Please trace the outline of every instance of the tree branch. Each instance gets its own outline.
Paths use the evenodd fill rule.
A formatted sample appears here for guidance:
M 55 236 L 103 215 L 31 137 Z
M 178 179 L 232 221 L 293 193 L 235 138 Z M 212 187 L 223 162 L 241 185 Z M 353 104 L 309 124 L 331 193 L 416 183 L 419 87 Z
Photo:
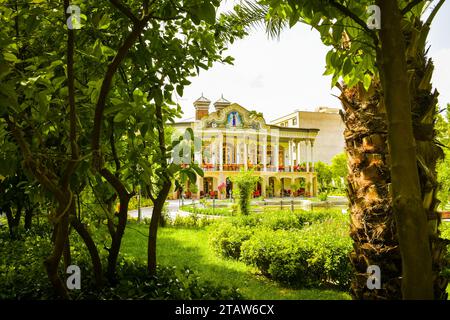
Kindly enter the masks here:
M 99 170 L 102 166 L 100 151 L 100 136 L 104 111 L 106 103 L 107 96 L 109 92 L 113 77 L 119 66 L 125 58 L 129 50 L 135 42 L 139 35 L 143 30 L 150 18 L 149 15 L 134 25 L 132 31 L 126 38 L 113 60 L 109 65 L 103 80 L 96 107 L 94 121 L 94 126 L 92 136 L 93 163 L 94 169 Z
M 329 4 L 341 12 L 341 13 L 350 18 L 356 23 L 361 26 L 364 30 L 374 41 L 376 47 L 378 46 L 378 42 L 379 42 L 378 38 L 375 32 L 368 27 L 366 23 L 347 7 L 339 3 L 334 0 L 328 0 Z
M 110 124 L 111 129 L 110 140 L 110 144 L 113 157 L 116 167 L 116 176 L 118 175 L 121 167 L 120 162 L 118 157 L 117 152 L 115 145 L 114 130 L 114 122 L 112 118 L 111 117 Z
M 122 3 L 120 0 L 109 0 L 112 5 L 117 8 L 120 12 L 126 16 L 135 24 L 139 23 L 140 20 L 131 12 L 131 10 L 124 5 Z
M 57 185 L 46 173 L 42 171 L 40 166 L 34 159 L 27 143 L 23 137 L 22 130 L 16 126 L 16 124 L 7 117 L 5 119 L 12 134 L 20 148 L 22 152 L 24 159 L 24 167 L 28 168 L 41 184 L 49 191 L 55 195 L 58 200 L 63 200 L 64 196 L 60 189 Z
M 430 27 L 432 22 L 440 9 L 441 8 L 445 1 L 446 0 L 440 0 L 438 4 L 434 7 L 430 15 L 425 23 L 426 26 Z
M 77 142 L 77 121 L 75 101 L 74 71 L 74 42 L 75 42 L 73 29 L 68 28 L 67 53 L 67 69 L 68 89 L 69 111 L 69 122 L 70 128 L 69 139 L 71 147 L 71 154 L 72 160 L 68 162 L 65 171 L 61 180 L 61 185 L 65 190 L 68 185 L 70 177 L 75 170 L 78 163 L 79 156 L 79 152 Z M 70 17 L 66 10 L 70 4 L 69 0 L 64 0 L 64 7 L 66 14 L 66 18 Z
M 401 11 L 401 13 L 403 16 L 410 11 L 417 5 L 424 1 L 425 0 L 413 0 L 404 7 Z
M 111 184 L 116 191 L 120 199 L 123 199 L 127 197 L 130 198 L 134 195 L 134 192 L 129 193 L 121 181 L 113 174 L 107 169 L 103 167 L 100 171 L 101 175 Z

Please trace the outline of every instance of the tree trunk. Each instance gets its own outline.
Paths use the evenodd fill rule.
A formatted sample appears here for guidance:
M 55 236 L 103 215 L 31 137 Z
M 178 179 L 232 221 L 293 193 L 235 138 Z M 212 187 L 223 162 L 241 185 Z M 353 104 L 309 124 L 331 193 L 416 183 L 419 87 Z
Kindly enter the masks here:
M 55 291 L 59 297 L 65 299 L 69 299 L 69 295 L 67 289 L 65 285 L 58 275 L 58 266 L 60 262 L 68 236 L 69 216 L 70 208 L 67 203 L 63 203 L 58 206 L 56 217 L 59 217 L 55 224 L 55 240 L 52 255 L 45 260 L 44 264 L 46 268 L 49 279 Z M 73 202 L 69 205 L 73 207 Z M 71 197 L 67 197 L 68 199 Z
M 65 271 L 72 263 L 71 253 L 70 246 L 70 242 L 69 238 L 70 230 L 68 233 L 68 236 L 64 245 L 63 255 L 64 267 Z
M 169 192 L 170 191 L 171 183 L 170 181 L 164 181 L 163 186 L 159 193 L 158 198 L 154 201 L 154 205 L 150 224 L 149 228 L 148 249 L 148 272 L 151 276 L 156 274 L 157 257 L 157 233 L 160 219 L 162 215 L 162 211 Z
M 128 203 L 132 195 L 129 194 L 125 195 L 120 195 L 120 207 L 118 215 L 118 224 L 116 230 L 112 239 L 111 247 L 109 250 L 107 272 L 107 277 L 110 283 L 114 285 L 117 281 L 116 276 L 116 267 L 122 239 L 123 237 L 127 221 L 128 209 Z
M 367 93 L 361 83 L 352 88 L 344 88 L 340 97 L 345 111 L 342 115 L 346 128 L 344 132 L 345 137 L 349 171 L 347 193 L 350 202 L 351 224 L 350 235 L 353 241 L 354 249 L 350 256 L 355 274 L 351 287 L 352 295 L 354 299 L 401 299 L 401 261 L 392 206 L 392 199 L 389 193 L 389 186 L 391 178 L 388 164 L 389 158 L 389 151 L 387 145 L 387 122 L 385 110 L 380 103 L 380 89 L 379 82 L 374 79 Z M 382 288 L 378 290 L 370 290 L 367 285 L 367 268 L 371 265 L 376 265 L 380 267 Z
M 401 259 L 395 230 L 396 226 L 393 217 L 392 198 L 388 192 L 388 185 L 391 179 L 388 164 L 390 156 L 387 147 L 387 127 L 385 110 L 380 103 L 380 90 L 378 81 L 374 80 L 369 92 L 365 92 L 361 84 L 354 88 L 345 88 L 340 96 L 345 112 L 342 116 L 347 128 L 344 133 L 347 147 L 349 171 L 348 184 L 348 196 L 350 200 L 351 222 L 351 234 L 354 244 L 354 249 L 351 255 L 351 259 L 356 275 L 352 282 L 352 296 L 357 299 L 401 299 Z M 429 26 L 417 18 L 414 24 L 404 26 L 403 35 L 407 42 L 407 55 L 408 69 L 411 75 L 409 84 L 412 101 L 412 116 L 414 135 L 417 147 L 417 162 L 419 173 L 422 203 L 428 214 L 433 264 L 434 299 L 447 299 L 446 288 L 449 280 L 439 274 L 446 264 L 445 255 L 447 242 L 439 237 L 440 218 L 437 212 L 439 202 L 436 196 L 438 185 L 436 179 L 436 162 L 443 154 L 441 149 L 435 142 L 434 122 L 436 117 L 437 103 L 437 91 L 432 92 L 431 77 L 434 68 L 431 60 L 427 60 L 425 47 Z M 366 283 L 367 277 L 366 270 L 369 265 L 379 265 L 382 271 L 382 290 L 368 290 Z M 372 179 L 366 180 L 367 172 L 371 172 Z
M 25 230 L 30 230 L 32 226 L 32 220 L 33 212 L 33 208 L 30 207 L 25 210 L 25 219 L 24 224 Z
M 102 271 L 102 267 L 101 260 L 99 255 L 98 250 L 90 234 L 83 223 L 74 216 L 71 220 L 71 224 L 76 231 L 83 240 L 89 252 L 91 259 L 97 288 L 101 288 L 103 284 Z
M 404 37 L 407 41 L 407 53 L 408 70 L 412 76 L 409 79 L 409 89 L 412 99 L 411 103 L 413 127 L 416 144 L 422 203 L 428 219 L 433 276 L 434 298 L 446 300 L 448 295 L 446 291 L 448 280 L 440 274 L 447 263 L 445 258 L 448 241 L 440 238 L 439 226 L 441 222 L 438 212 L 439 201 L 437 197 L 438 186 L 436 169 L 438 160 L 444 157 L 443 149 L 436 143 L 436 133 L 434 129 L 438 107 L 438 92 L 432 88 L 431 80 L 434 67 L 433 62 L 426 57 L 426 40 L 429 30 L 429 23 L 424 23 L 418 17 L 411 26 L 404 29 Z
M 22 208 L 21 205 L 18 205 L 16 210 L 16 214 L 14 214 L 12 208 L 8 206 L 4 208 L 5 215 L 6 213 L 7 220 L 10 236 L 11 239 L 15 238 L 17 234 L 17 230 L 20 224 L 20 220 Z
M 422 206 L 420 185 L 416 157 L 416 150 L 411 115 L 411 99 L 408 86 L 408 79 L 405 55 L 405 41 L 403 37 L 401 26 L 401 17 L 397 1 L 385 0 L 377 1 L 383 15 L 380 35 L 381 45 L 377 59 L 381 64 L 381 80 L 388 121 L 388 138 L 390 153 L 391 180 L 392 180 L 391 190 L 402 262 L 402 294 L 404 299 L 433 299 L 431 264 L 431 258 L 426 215 Z
M 11 238 L 15 237 L 14 236 L 14 220 L 12 212 L 11 207 L 7 206 L 8 207 L 4 207 L 3 210 L 5 212 L 7 219 L 8 226 L 10 237 Z

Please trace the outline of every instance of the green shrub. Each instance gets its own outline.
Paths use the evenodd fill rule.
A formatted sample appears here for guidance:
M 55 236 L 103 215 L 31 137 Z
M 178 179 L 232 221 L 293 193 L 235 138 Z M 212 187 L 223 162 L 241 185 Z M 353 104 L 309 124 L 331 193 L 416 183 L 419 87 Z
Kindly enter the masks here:
M 213 209 L 212 207 L 203 208 L 201 207 L 194 207 L 191 205 L 185 205 L 180 207 L 181 210 L 184 211 L 197 214 L 208 215 L 227 216 L 232 215 L 231 210 L 227 208 L 217 208 L 217 207 Z
M 209 225 L 213 223 L 212 219 L 210 219 L 206 217 L 200 217 L 196 214 L 195 213 L 188 216 L 186 216 L 176 215 L 175 219 L 169 223 L 173 226 L 182 227 L 203 227 Z
M 238 196 L 239 212 L 243 215 L 249 215 L 250 211 L 251 194 L 255 189 L 258 178 L 257 176 L 254 176 L 252 170 L 247 171 L 242 169 L 241 170 L 238 175 L 234 176 L 232 179 L 232 181 L 237 188 L 238 192 Z
M 347 228 L 340 222 L 333 220 L 323 222 L 312 225 L 300 230 L 278 230 L 262 229 L 256 230 L 250 239 L 242 243 L 241 250 L 241 260 L 248 264 L 254 265 L 265 275 L 283 283 L 296 286 L 315 287 L 325 284 L 332 284 L 344 288 L 348 288 L 352 272 L 348 257 L 352 247 Z
M 320 201 L 326 201 L 328 198 L 328 193 L 326 192 L 321 192 L 323 193 L 319 193 L 318 198 Z
M 137 210 L 138 208 L 139 201 L 138 200 L 138 196 L 135 196 L 130 199 L 128 207 L 128 210 Z M 141 196 L 140 202 L 140 206 L 141 208 L 148 207 L 153 207 L 153 201 L 152 203 L 151 199 L 145 198 Z
M 450 241 L 450 222 L 443 221 L 440 227 L 441 235 L 442 238 Z M 442 274 L 448 279 L 450 279 L 450 247 L 448 246 L 446 254 L 446 258 L 448 263 L 446 267 L 442 270 Z
M 348 216 L 343 214 L 340 210 L 335 210 L 323 209 L 311 211 L 301 210 L 296 210 L 292 212 L 289 210 L 281 210 L 265 209 L 263 213 L 257 214 L 253 214 L 246 216 L 240 216 L 232 218 L 232 223 L 236 226 L 241 226 L 254 227 L 259 226 L 266 227 L 273 230 L 277 230 L 281 229 L 285 230 L 294 229 L 300 229 L 307 225 L 317 222 L 324 221 L 328 219 L 333 219 L 341 221 L 348 219 Z
M 212 247 L 214 251 L 218 254 L 223 257 L 228 257 L 238 259 L 240 256 L 242 243 L 250 238 L 252 234 L 252 229 L 245 227 L 238 227 L 226 222 L 220 222 L 215 225 L 210 234 L 209 240 Z

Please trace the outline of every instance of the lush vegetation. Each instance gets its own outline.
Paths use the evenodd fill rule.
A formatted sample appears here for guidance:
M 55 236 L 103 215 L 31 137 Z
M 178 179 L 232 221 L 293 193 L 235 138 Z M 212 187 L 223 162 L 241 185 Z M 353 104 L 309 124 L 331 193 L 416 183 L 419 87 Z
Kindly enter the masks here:
M 11 238 L 18 238 L 17 230 L 23 215 L 29 230 L 34 217 L 48 224 L 54 231 L 49 235 L 51 248 L 43 259 L 51 285 L 59 297 L 69 299 L 70 294 L 58 270 L 75 257 L 69 239 L 75 231 L 88 249 L 96 286 L 111 288 L 121 279 L 118 270 L 122 241 L 127 224 L 130 201 L 137 193 L 152 201 L 153 213 L 149 227 L 147 276 L 156 276 L 156 240 L 167 196 L 174 180 L 195 182 L 198 175 L 203 176 L 203 171 L 189 158 L 171 162 L 178 154 L 174 150 L 185 144 L 194 147 L 192 129 L 179 137 L 173 137 L 166 124 L 181 116 L 181 107 L 172 100 L 176 93 L 181 96 L 191 77 L 212 66 L 214 62 L 233 63 L 224 53 L 229 43 L 246 34 L 226 16 L 215 15 L 220 1 L 94 1 L 83 1 L 72 7 L 70 1 L 24 1 L 11 6 L 8 0 L 0 0 L 0 108 L 0 210 L 6 214 Z M 85 221 L 107 225 L 108 238 L 100 246 L 95 236 L 86 226 Z M 108 248 L 104 257 L 103 246 Z
M 441 203 L 441 209 L 446 210 L 450 201 L 450 139 L 450 124 L 449 120 L 450 114 L 450 104 L 448 104 L 444 115 L 439 115 L 437 121 L 436 128 L 437 126 L 438 138 L 441 143 L 448 148 L 444 149 L 445 154 L 445 158 L 441 160 L 437 168 L 438 170 L 438 180 L 440 184 L 441 188 L 439 190 L 438 196 Z
M 327 288 L 298 288 L 277 282 L 260 275 L 259 269 L 238 260 L 226 258 L 217 255 L 208 240 L 215 227 L 210 226 L 201 228 L 167 227 L 160 230 L 158 245 L 159 260 L 162 265 L 174 265 L 178 271 L 187 267 L 202 279 L 208 279 L 212 284 L 221 285 L 226 284 L 237 289 L 244 299 L 274 299 L 278 300 L 291 299 L 317 299 L 322 300 L 349 299 L 349 295 L 343 291 L 334 290 Z M 138 259 L 145 261 L 146 257 L 145 248 L 139 245 L 145 238 L 147 231 L 142 225 L 136 225 L 125 235 L 123 246 L 124 250 Z
M 250 212 L 250 208 L 251 196 L 256 186 L 257 180 L 258 182 L 258 177 L 254 176 L 252 170 L 248 171 L 242 171 L 237 175 L 232 178 L 233 183 L 237 186 L 237 195 L 239 206 L 239 210 L 240 214 L 244 215 L 248 215 Z
M 348 235 L 348 226 L 347 217 L 339 211 L 323 210 L 314 212 L 306 211 L 267 211 L 261 214 L 253 214 L 248 216 L 232 218 L 221 222 L 214 226 L 210 241 L 216 253 L 222 256 L 236 259 L 257 267 L 263 275 L 286 284 L 307 287 L 319 287 L 329 285 L 334 285 L 342 289 L 348 289 L 352 273 L 348 255 L 351 250 L 351 241 Z
M 179 269 L 171 265 L 158 267 L 155 275 L 151 276 L 146 273 L 145 259 L 138 259 L 132 255 L 134 251 L 130 249 L 131 255 L 124 255 L 119 261 L 118 275 L 119 281 L 114 287 L 96 288 L 88 253 L 83 244 L 76 236 L 70 236 L 72 262 L 81 267 L 81 290 L 73 290 L 72 299 L 205 299 L 241 299 L 239 292 L 231 287 L 209 282 L 207 278 L 202 278 L 187 267 Z M 47 226 L 37 226 L 28 232 L 23 234 L 20 239 L 11 240 L 6 232 L 0 233 L 0 299 L 53 299 L 57 298 L 53 289 L 46 276 L 46 272 L 42 261 L 51 249 L 52 245 L 50 238 L 51 232 Z M 94 230 L 100 237 L 106 239 L 106 231 L 102 228 Z M 137 247 L 146 249 L 140 243 L 146 239 L 140 237 Z M 145 232 L 146 225 L 135 226 Z M 61 276 L 65 275 L 65 270 L 60 267 L 59 272 Z M 107 260 L 106 251 L 103 250 L 102 259 Z
M 192 213 L 207 215 L 227 216 L 232 215 L 232 209 L 227 207 L 226 208 L 222 207 L 214 207 L 214 208 L 210 205 L 206 207 L 204 207 L 197 205 L 185 205 L 180 207 L 180 210 Z
M 436 139 L 435 123 L 442 128 L 441 145 L 448 146 L 448 119 L 437 117 L 437 93 L 432 91 L 433 62 L 426 57 L 428 29 L 445 0 L 436 1 L 428 17 L 423 14 L 430 2 L 375 0 L 384 13 L 379 32 L 365 23 L 370 16 L 366 9 L 373 1 L 303 1 L 303 2 L 266 0 L 249 7 L 241 4 L 233 14 L 216 16 L 220 1 L 81 1 L 77 7 L 83 13 L 77 18 L 69 1 L 20 1 L 10 6 L 10 0 L 0 0 L 0 211 L 5 214 L 0 235 L 0 298 L 133 299 L 175 298 L 178 299 L 240 298 L 224 269 L 240 268 L 246 273 L 236 278 L 259 293 L 257 285 L 262 285 L 246 272 L 257 269 L 259 274 L 291 287 L 334 287 L 348 290 L 351 271 L 347 255 L 352 248 L 346 221 L 341 214 L 263 212 L 262 214 L 251 213 L 250 197 L 257 180 L 251 172 L 241 172 L 233 181 L 238 191 L 239 216 L 213 221 L 195 214 L 170 221 L 164 216 L 164 204 L 174 181 L 178 191 L 189 182 L 188 192 L 197 192 L 196 179 L 204 173 L 194 160 L 194 153 L 200 150 L 191 128 L 177 138 L 166 125 L 181 116 L 181 109 L 173 99 L 176 94 L 182 96 L 189 79 L 216 62 L 232 63 L 233 59 L 223 55 L 229 44 L 245 35 L 245 27 L 263 19 L 270 29 L 304 22 L 318 31 L 324 44 L 331 47 L 326 57 L 326 75 L 332 75 L 332 86 L 339 86 L 344 110 L 341 114 L 346 124 L 347 153 L 349 166 L 348 191 L 351 204 L 353 249 L 350 261 L 360 275 L 365 273 L 367 266 L 379 262 L 388 280 L 386 290 L 368 291 L 364 277 L 353 277 L 353 295 L 358 298 L 444 299 L 447 280 L 439 275 L 448 262 L 442 259 L 447 243 L 438 238 L 438 220 L 430 221 L 426 216 L 435 213 L 439 185 L 442 187 L 439 196 L 444 207 L 449 201 L 449 163 Z M 345 155 L 333 159 L 331 166 L 318 162 L 316 169 L 323 201 L 330 191 L 343 191 L 342 177 L 347 176 Z M 191 275 L 190 270 L 171 267 L 181 261 L 187 241 L 197 241 L 190 263 L 205 268 L 215 283 Z M 131 226 L 128 219 L 128 209 L 136 207 L 136 193 L 143 194 L 144 205 L 153 205 L 152 217 L 148 224 Z M 67 265 L 82 265 L 82 290 L 70 292 L 65 283 Z M 161 235 L 173 233 L 182 244 L 157 243 L 158 228 L 168 226 Z M 142 245 L 142 237 L 134 247 L 122 245 L 134 230 L 147 241 Z M 157 265 L 157 249 L 172 255 L 165 268 Z M 211 245 L 220 257 L 211 258 L 204 236 L 211 231 Z M 439 184 L 436 183 L 436 164 L 440 161 Z M 217 259 L 210 268 L 206 259 Z M 249 11 L 257 16 L 249 19 Z
M 332 157 L 331 165 L 318 161 L 315 165 L 315 170 L 317 173 L 319 191 L 322 194 L 342 194 L 344 191 L 346 186 L 345 182 L 344 182 L 348 174 L 347 159 L 345 152 Z

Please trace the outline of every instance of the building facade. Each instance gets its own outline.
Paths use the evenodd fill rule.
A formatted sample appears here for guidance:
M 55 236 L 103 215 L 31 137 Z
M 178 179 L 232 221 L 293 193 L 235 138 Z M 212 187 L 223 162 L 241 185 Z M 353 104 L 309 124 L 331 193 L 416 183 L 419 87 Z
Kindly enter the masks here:
M 194 102 L 196 113 L 195 120 L 178 122 L 172 125 L 175 131 L 175 135 L 180 136 L 189 128 L 193 131 L 195 137 L 200 143 L 201 147 L 194 155 L 194 161 L 200 165 L 204 172 L 204 177 L 198 176 L 195 192 L 188 192 L 187 196 L 199 198 L 204 196 L 227 197 L 232 193 L 233 187 L 232 178 L 238 174 L 240 170 L 251 170 L 254 175 L 260 177 L 254 196 L 273 197 L 280 197 L 294 195 L 317 195 L 317 178 L 314 169 L 314 155 L 315 141 L 320 129 L 312 128 L 283 127 L 273 124 L 267 124 L 261 114 L 246 109 L 238 104 L 227 101 L 223 97 L 214 103 L 215 112 L 209 113 L 210 101 L 203 96 Z M 179 193 L 172 192 L 172 198 L 179 198 Z M 184 190 L 190 190 L 190 186 L 186 186 Z
M 314 151 L 314 160 L 330 164 L 333 157 L 337 154 L 344 152 L 345 148 L 344 132 L 345 126 L 339 113 L 339 109 L 324 107 L 318 107 L 315 112 L 301 111 L 297 111 L 272 121 L 271 124 L 284 127 L 293 128 L 308 128 L 312 127 L 320 130 L 315 140 Z

